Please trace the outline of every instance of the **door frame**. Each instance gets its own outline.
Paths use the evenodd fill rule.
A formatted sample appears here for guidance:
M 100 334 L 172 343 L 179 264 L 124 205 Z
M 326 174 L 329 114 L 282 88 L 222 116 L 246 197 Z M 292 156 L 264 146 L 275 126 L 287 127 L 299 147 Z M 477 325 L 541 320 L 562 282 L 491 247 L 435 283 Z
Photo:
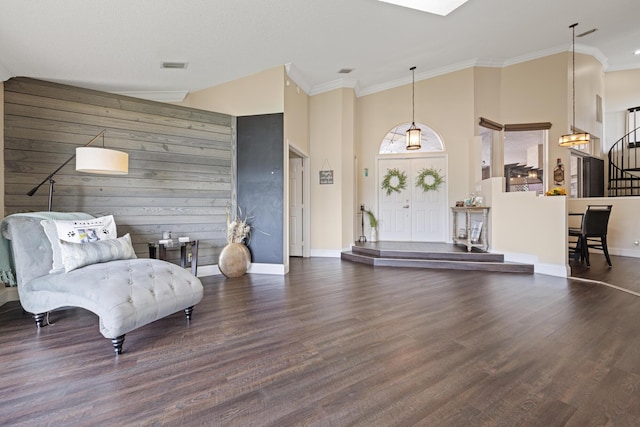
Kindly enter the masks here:
M 286 257 L 287 261 L 289 257 L 289 188 L 288 182 L 289 178 L 289 161 L 290 157 L 289 152 L 293 152 L 298 156 L 302 158 L 302 176 L 303 206 L 302 219 L 303 223 L 302 230 L 302 240 L 303 244 L 302 251 L 302 257 L 306 258 L 310 257 L 310 248 L 311 244 L 310 240 L 311 218 L 311 201 L 310 192 L 311 188 L 310 173 L 310 160 L 309 156 L 292 145 L 288 144 L 286 171 L 286 205 L 287 207 L 285 216 L 286 224 L 286 245 Z

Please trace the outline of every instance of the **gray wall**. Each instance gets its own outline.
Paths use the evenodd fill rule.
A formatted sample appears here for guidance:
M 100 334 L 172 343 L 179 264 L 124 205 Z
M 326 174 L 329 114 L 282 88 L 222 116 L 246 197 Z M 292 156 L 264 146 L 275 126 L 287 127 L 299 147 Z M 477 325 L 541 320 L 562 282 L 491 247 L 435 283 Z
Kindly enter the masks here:
M 47 210 L 48 184 L 43 185 L 32 198 L 25 194 L 73 154 L 76 147 L 84 145 L 102 130 L 106 128 L 105 147 L 129 152 L 129 176 L 115 176 L 82 174 L 75 171 L 75 161 L 71 162 L 56 175 L 53 211 L 84 211 L 98 216 L 112 213 L 118 223 L 118 234 L 131 233 L 137 255 L 148 257 L 147 242 L 159 239 L 163 230 L 171 230 L 174 236 L 185 235 L 200 240 L 199 265 L 216 264 L 219 253 L 226 243 L 226 206 L 231 203 L 232 116 L 225 115 L 24 78 L 16 78 L 5 82 L 5 213 Z M 100 140 L 93 143 L 94 147 L 103 145 Z
M 283 113 L 265 115 L 237 117 L 237 203 L 242 212 L 249 215 L 253 229 L 249 246 L 253 262 L 260 263 L 283 264 L 284 177 L 283 172 Z

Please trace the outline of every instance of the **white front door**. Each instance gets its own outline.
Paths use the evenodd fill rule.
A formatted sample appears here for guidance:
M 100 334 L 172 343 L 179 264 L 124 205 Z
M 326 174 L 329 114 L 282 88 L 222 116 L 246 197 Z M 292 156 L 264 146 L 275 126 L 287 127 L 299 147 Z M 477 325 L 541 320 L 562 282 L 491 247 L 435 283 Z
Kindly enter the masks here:
M 378 213 L 380 221 L 379 232 L 379 240 L 394 241 L 423 241 L 442 242 L 446 241 L 447 220 L 446 159 L 443 155 L 434 157 L 378 159 L 378 188 L 379 196 Z M 421 187 L 416 187 L 416 179 L 424 168 L 432 168 L 445 178 L 445 183 L 441 184 L 438 189 L 425 192 Z M 388 193 L 380 187 L 389 170 L 394 168 L 406 175 L 406 186 L 402 191 Z M 396 178 L 391 178 L 391 185 L 396 187 L 398 183 Z

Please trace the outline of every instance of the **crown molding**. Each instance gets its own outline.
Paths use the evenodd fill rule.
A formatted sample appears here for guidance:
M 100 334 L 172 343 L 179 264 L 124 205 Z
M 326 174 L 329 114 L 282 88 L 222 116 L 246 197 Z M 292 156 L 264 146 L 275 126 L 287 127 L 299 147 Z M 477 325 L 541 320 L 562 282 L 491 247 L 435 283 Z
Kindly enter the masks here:
M 419 81 L 428 79 L 458 71 L 474 67 L 483 67 L 502 68 L 537 59 L 563 52 L 572 52 L 572 46 L 564 45 L 505 60 L 487 58 L 478 58 L 415 74 L 415 81 Z M 408 76 L 401 78 L 390 81 L 361 88 L 356 80 L 349 80 L 341 79 L 319 85 L 313 86 L 308 94 L 314 95 L 340 88 L 356 88 L 356 97 L 364 96 L 380 92 L 412 83 L 412 78 Z M 593 48 L 585 45 L 575 44 L 576 52 L 593 56 L 597 60 L 602 64 L 603 70 L 607 70 L 608 66 L 608 60 L 599 49 Z
M 316 95 L 327 92 L 337 89 L 341 89 L 346 88 L 352 89 L 356 92 L 356 96 L 360 96 L 359 92 L 359 88 L 358 81 L 354 79 L 336 79 L 336 80 L 318 85 L 312 87 L 309 93 L 310 96 Z
M 311 86 L 306 80 L 303 74 L 297 69 L 293 63 L 285 63 L 285 69 L 287 76 L 301 88 L 305 93 L 309 94 L 311 90 Z

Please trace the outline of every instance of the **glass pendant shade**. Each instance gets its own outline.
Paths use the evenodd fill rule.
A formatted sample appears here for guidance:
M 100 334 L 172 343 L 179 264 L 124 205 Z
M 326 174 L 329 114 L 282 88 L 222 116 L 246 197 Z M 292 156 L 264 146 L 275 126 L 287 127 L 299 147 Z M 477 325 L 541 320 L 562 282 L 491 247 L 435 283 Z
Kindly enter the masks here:
M 415 123 L 412 123 L 411 127 L 406 131 L 406 150 L 416 150 L 421 148 L 421 130 L 415 126 Z
M 76 150 L 76 171 L 97 174 L 120 175 L 128 174 L 128 154 L 120 151 L 102 148 L 92 147 L 78 147 Z

